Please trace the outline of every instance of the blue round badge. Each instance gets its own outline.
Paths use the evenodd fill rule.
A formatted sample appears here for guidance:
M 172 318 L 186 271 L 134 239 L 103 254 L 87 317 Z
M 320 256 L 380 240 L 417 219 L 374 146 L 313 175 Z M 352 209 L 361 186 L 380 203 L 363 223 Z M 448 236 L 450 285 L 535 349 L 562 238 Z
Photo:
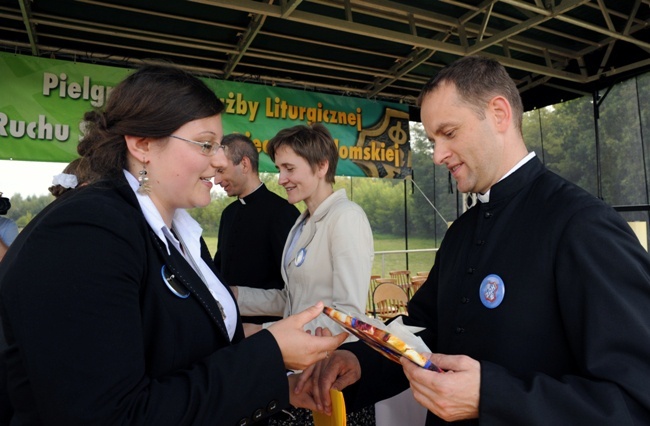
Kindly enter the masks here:
M 490 274 L 484 278 L 480 286 L 479 293 L 480 300 L 484 306 L 490 309 L 498 307 L 504 299 L 505 293 L 505 286 L 503 280 L 498 275 Z
M 300 249 L 295 259 L 295 265 L 299 267 L 300 266 L 301 266 L 305 259 L 306 254 L 306 250 L 307 249 L 303 248 L 301 249 Z

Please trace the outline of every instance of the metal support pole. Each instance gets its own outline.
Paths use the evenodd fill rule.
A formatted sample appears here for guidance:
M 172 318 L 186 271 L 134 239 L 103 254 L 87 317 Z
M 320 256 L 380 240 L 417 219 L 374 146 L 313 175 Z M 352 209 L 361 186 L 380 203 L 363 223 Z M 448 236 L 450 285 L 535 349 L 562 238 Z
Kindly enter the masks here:
M 602 200 L 603 198 L 602 192 L 601 171 L 600 151 L 599 136 L 599 95 L 598 91 L 593 91 L 593 104 L 594 112 L 593 114 L 594 120 L 595 140 L 596 158 L 597 186 L 597 197 Z

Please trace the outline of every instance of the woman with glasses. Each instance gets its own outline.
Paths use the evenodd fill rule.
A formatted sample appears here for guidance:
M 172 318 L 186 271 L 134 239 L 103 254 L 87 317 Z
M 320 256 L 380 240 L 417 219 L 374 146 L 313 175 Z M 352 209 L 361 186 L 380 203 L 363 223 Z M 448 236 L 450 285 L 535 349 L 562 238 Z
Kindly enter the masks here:
M 184 209 L 208 205 L 215 171 L 214 156 L 223 133 L 221 118 L 223 104 L 204 83 L 175 67 L 151 65 L 134 72 L 113 89 L 105 110 L 86 113 L 86 132 L 77 149 L 101 179 L 53 202 L 26 226 L 0 267 L 0 313 L 7 346 L 2 361 L 7 370 L 6 384 L 13 409 L 12 425 L 49 424 L 244 425 L 262 419 L 292 404 L 310 403 L 290 392 L 286 369 L 301 369 L 327 356 L 346 336 L 320 337 L 303 332 L 303 326 L 318 315 L 323 306 L 315 305 L 245 340 L 236 301 L 215 273 L 200 228 Z

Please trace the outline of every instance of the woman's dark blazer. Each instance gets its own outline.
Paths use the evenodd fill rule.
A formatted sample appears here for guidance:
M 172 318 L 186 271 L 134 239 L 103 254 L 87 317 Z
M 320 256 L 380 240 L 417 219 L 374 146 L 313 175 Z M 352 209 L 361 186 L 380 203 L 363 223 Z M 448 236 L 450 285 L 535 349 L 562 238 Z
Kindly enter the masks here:
M 248 424 L 288 405 L 288 385 L 280 350 L 271 333 L 264 331 L 244 340 L 240 319 L 231 344 L 217 304 L 198 276 L 171 244 L 169 256 L 163 244 L 150 230 L 133 192 L 122 175 L 116 181 L 105 181 L 72 191 L 56 200 L 31 221 L 21 233 L 0 265 L 0 313 L 7 346 L 2 356 L 8 371 L 7 385 L 14 412 L 11 425 L 36 424 L 77 425 L 85 424 L 214 425 Z M 164 264 L 191 292 L 190 298 L 181 299 L 168 290 L 160 274 Z M 203 257 L 208 265 L 213 264 L 203 241 Z

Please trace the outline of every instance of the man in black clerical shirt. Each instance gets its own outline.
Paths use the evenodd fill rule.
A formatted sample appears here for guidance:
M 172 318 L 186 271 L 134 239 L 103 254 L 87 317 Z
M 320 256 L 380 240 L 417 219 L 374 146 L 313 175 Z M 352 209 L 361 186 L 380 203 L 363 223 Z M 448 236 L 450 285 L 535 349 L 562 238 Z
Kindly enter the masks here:
M 298 209 L 283 198 L 267 189 L 260 179 L 258 170 L 259 156 L 257 149 L 253 142 L 243 134 L 234 133 L 225 136 L 222 141 L 223 149 L 217 152 L 215 160 L 219 163 L 214 183 L 221 186 L 229 196 L 239 198 L 224 209 L 221 217 L 218 235 L 217 251 L 214 258 L 215 265 L 225 283 L 232 286 L 244 286 L 267 289 L 285 287 L 281 274 L 281 258 L 287 235 L 300 213 Z M 260 324 L 281 319 L 274 317 L 243 317 L 243 322 Z
M 347 344 L 301 374 L 299 381 L 309 380 L 320 389 L 304 388 L 316 396 L 316 409 L 331 413 L 330 388 L 344 391 L 347 411 L 384 399 L 409 387 L 416 401 L 428 409 L 426 426 L 453 425 L 650 425 L 649 361 L 650 357 L 650 257 L 622 216 L 600 199 L 547 169 L 540 159 L 526 147 L 522 130 L 523 107 L 517 86 L 504 67 L 492 58 L 475 55 L 464 57 L 438 72 L 424 87 L 418 99 L 423 127 L 433 147 L 433 161 L 451 171 L 460 192 L 477 193 L 478 203 L 457 218 L 445 234 L 426 282 L 409 301 L 404 323 L 425 328 L 419 335 L 433 353 L 428 358 L 445 372 L 427 370 L 403 357 L 398 366 L 361 341 Z

